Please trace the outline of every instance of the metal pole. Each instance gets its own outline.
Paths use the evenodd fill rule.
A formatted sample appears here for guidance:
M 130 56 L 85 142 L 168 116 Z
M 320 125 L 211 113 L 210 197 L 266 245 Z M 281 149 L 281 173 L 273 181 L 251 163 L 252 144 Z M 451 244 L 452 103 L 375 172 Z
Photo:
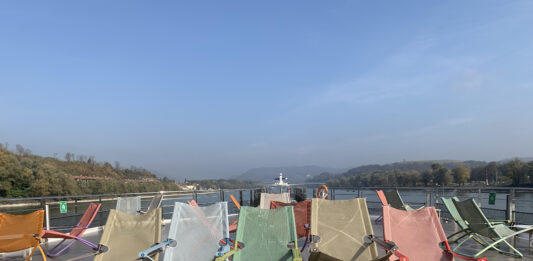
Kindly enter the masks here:
M 482 204 L 481 203 L 481 189 L 478 189 L 478 204 L 481 209 Z
M 241 202 L 239 202 L 242 207 L 243 203 L 243 192 L 241 189 L 239 192 L 239 201 Z
M 250 190 L 249 199 L 250 197 L 249 206 L 253 206 L 253 190 Z
M 102 215 L 103 211 L 104 208 L 102 206 L 102 211 L 99 211 L 99 225 L 102 226 L 103 226 L 103 219 Z M 100 205 L 102 203 L 102 199 L 100 195 L 99 197 L 99 201 Z
M 45 206 L 45 214 L 46 226 L 46 230 L 50 230 L 50 221 L 49 210 L 49 206 L 47 203 Z
M 506 214 L 506 219 L 511 221 L 514 222 L 515 222 L 515 217 L 514 213 L 515 209 L 514 196 L 514 189 L 511 189 L 509 194 L 507 195 Z
M 74 212 L 75 216 L 78 212 L 78 200 L 79 199 L 75 198 Z
M 316 189 L 313 189 L 313 198 L 316 198 Z
M 429 207 L 431 204 L 431 192 L 427 190 L 426 191 L 426 207 Z

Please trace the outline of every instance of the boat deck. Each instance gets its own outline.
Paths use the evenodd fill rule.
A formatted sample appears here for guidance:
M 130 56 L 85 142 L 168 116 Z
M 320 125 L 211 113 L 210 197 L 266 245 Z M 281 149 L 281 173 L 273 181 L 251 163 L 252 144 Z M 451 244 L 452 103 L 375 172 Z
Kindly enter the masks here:
M 513 261 L 516 260 L 529 260 L 533 261 L 533 253 L 529 245 L 530 239 L 528 234 L 522 234 L 516 239 L 514 243 L 518 250 L 524 254 L 524 258 L 515 258 L 499 254 L 495 251 L 487 251 L 484 256 L 491 260 Z M 93 256 L 88 256 L 93 251 L 81 243 L 75 242 L 72 247 L 59 257 L 53 258 L 49 258 L 49 260 L 65 261 L 72 260 L 93 260 Z M 462 253 L 474 253 L 481 249 L 478 244 L 470 242 L 465 244 L 462 248 Z M 454 232 L 458 229 L 454 222 L 448 222 L 444 220 L 442 222 L 446 234 L 450 234 Z M 101 236 L 101 232 L 95 232 L 84 235 L 84 238 L 92 242 L 99 242 Z M 382 236 L 382 225 L 374 222 L 373 223 L 374 231 L 377 236 Z M 0 260 L 23 260 L 19 254 L 18 256 L 8 257 L 10 256 L 0 257 Z M 168 233 L 169 225 L 165 225 L 163 228 L 162 238 L 166 238 Z M 32 260 L 43 260 L 38 250 Z M 47 243 L 41 244 L 45 250 L 49 247 Z M 52 248 L 57 242 L 51 243 L 50 244 Z M 305 261 L 307 256 L 304 250 L 304 259 Z M 159 260 L 163 260 L 163 255 L 160 255 Z M 299 243 L 301 247 L 303 245 L 303 241 Z M 375 220 L 376 216 L 372 216 L 373 221 Z M 81 256 L 86 256 L 83 258 L 78 258 Z

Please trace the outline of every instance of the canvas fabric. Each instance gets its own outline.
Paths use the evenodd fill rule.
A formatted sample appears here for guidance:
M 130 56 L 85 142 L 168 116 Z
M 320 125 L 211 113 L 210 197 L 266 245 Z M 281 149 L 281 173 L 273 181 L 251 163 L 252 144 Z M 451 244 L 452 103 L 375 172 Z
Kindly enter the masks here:
M 408 211 L 404 210 L 400 210 L 389 206 L 383 206 L 383 223 L 384 239 L 392 241 L 398 246 L 400 252 L 409 258 L 409 261 L 448 261 L 453 260 L 453 256 L 440 248 L 439 244 L 447 239 L 446 237 L 436 211 L 434 207 L 428 207 L 417 210 Z M 397 260 L 399 257 L 392 255 L 389 260 Z
M 364 244 L 364 238 L 368 235 L 373 235 L 373 230 L 365 198 L 358 198 L 346 200 L 329 200 L 313 198 L 311 202 L 311 234 L 320 237 L 320 241 L 316 243 L 319 253 L 312 253 L 310 260 L 362 260 L 367 261 L 376 258 L 378 255 L 376 244 Z
M 407 210 L 405 205 L 399 194 L 397 190 L 393 190 L 389 191 L 383 191 L 387 200 L 388 204 L 393 207 L 398 209 Z
M 118 197 L 117 200 L 116 210 L 119 210 L 125 213 L 132 214 L 140 214 L 141 206 L 141 200 L 140 196 L 136 196 L 138 197 Z
M 90 203 L 90 204 L 82 217 L 79 222 L 77 226 L 73 228 L 73 229 L 70 233 L 70 235 L 77 236 L 81 235 L 87 228 L 92 222 L 96 215 L 101 205 L 99 204 Z
M 452 199 L 451 198 L 447 198 L 441 197 L 441 200 L 444 204 L 450 214 L 454 220 L 461 229 L 462 230 L 468 229 L 468 225 L 467 224 L 463 219 L 455 206 Z
M 276 201 L 286 203 L 291 203 L 290 196 L 288 193 L 270 194 L 272 193 L 261 193 L 261 199 L 259 207 L 262 209 L 270 209 L 270 205 L 271 201 Z
M 276 209 L 264 209 L 242 206 L 240 212 L 238 226 L 236 234 L 236 241 L 244 243 L 244 248 L 236 252 L 233 258 L 234 261 L 247 261 L 251 260 L 258 261 L 269 261 L 276 260 L 285 261 L 292 260 L 292 251 L 287 246 L 288 243 L 295 242 L 295 247 L 298 247 L 296 243 L 297 238 L 296 234 L 293 207 L 289 206 Z
M 297 234 L 298 238 L 300 238 L 308 236 L 309 229 L 305 227 L 306 224 L 310 224 L 311 212 L 311 200 L 306 200 L 296 203 L 286 203 L 275 201 L 271 201 L 270 209 L 276 209 L 282 207 L 289 206 L 293 206 L 295 219 L 296 229 Z
M 488 237 L 495 238 L 493 237 L 499 238 L 500 236 L 491 228 L 490 221 L 485 217 L 483 213 L 479 208 L 474 199 L 469 199 L 461 201 L 454 199 L 453 202 L 456 208 L 460 215 L 467 223 L 470 230 L 475 233 Z M 505 233 L 505 225 L 500 224 L 498 229 L 503 233 Z
M 118 210 L 111 209 L 101 238 L 100 243 L 108 248 L 109 251 L 96 255 L 94 261 L 108 261 L 123 260 L 128 261 L 138 259 L 138 253 L 160 242 L 161 236 L 161 209 L 156 209 L 141 215 L 133 215 L 122 212 Z M 158 259 L 156 254 L 155 260 Z
M 150 204 L 147 209 L 147 211 L 151 211 L 151 210 L 159 208 L 161 204 L 163 199 L 163 195 L 161 194 L 157 194 L 159 195 L 154 196 L 150 203 Z
M 194 206 L 176 201 L 168 235 L 168 237 L 177 241 L 176 247 L 168 247 L 165 251 L 164 261 L 179 261 L 183 260 L 210 261 L 214 259 L 216 251 L 219 249 L 219 240 L 229 237 L 228 212 L 227 202 L 221 202 L 202 207 Z
M 41 233 L 43 228 L 44 210 L 40 210 L 24 215 L 13 215 L 4 213 L 0 213 L 0 252 L 12 252 L 38 246 L 39 242 L 35 235 L 39 236 Z

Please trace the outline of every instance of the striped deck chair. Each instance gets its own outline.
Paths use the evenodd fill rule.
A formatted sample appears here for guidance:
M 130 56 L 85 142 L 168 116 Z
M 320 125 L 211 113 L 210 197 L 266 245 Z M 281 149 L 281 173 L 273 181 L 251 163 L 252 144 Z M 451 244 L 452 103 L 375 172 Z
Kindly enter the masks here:
M 99 246 L 82 238 L 81 237 L 86 230 L 90 225 L 96 216 L 101 205 L 102 204 L 97 204 L 91 203 L 85 212 L 76 226 L 67 234 L 55 231 L 49 230 L 43 230 L 41 234 L 41 238 L 62 238 L 63 240 L 58 244 L 50 250 L 48 251 L 47 256 L 54 257 L 60 255 L 64 251 L 70 247 L 74 242 L 78 241 L 96 250 L 97 250 Z M 55 252 L 53 252 L 67 240 L 71 240 L 67 245 Z
M 264 209 L 270 209 L 270 202 L 273 201 L 277 201 L 285 203 L 291 203 L 290 196 L 288 193 L 281 193 L 277 194 L 267 193 L 261 193 L 261 199 L 260 203 L 259 208 Z
M 334 260 L 367 261 L 373 260 L 386 261 L 397 249 L 393 242 L 386 242 L 375 237 L 373 233 L 373 230 L 365 198 L 358 198 L 347 200 L 329 200 L 313 198 L 311 205 L 311 232 L 312 242 L 310 246 L 310 261 L 330 261 Z M 386 249 L 386 253 L 383 257 L 378 257 L 378 245 Z
M 118 197 L 117 199 L 116 210 L 119 210 L 125 213 L 132 214 L 140 214 L 141 212 L 141 200 L 140 196 L 136 196 L 138 197 Z
M 301 255 L 298 249 L 293 207 L 289 206 L 276 209 L 265 209 L 243 206 L 240 211 L 239 219 L 235 242 L 235 245 L 241 245 L 242 249 L 237 247 L 221 256 L 217 257 L 215 261 L 223 261 L 233 255 L 233 261 L 249 260 L 260 261 L 287 261 L 291 260 L 296 261 L 302 261 Z
M 162 213 L 161 208 L 159 208 L 142 215 L 133 214 L 128 214 L 115 209 L 111 209 L 100 240 L 99 250 L 94 259 L 96 261 L 137 260 L 139 252 L 159 243 L 161 238 L 161 217 Z M 154 253 L 153 259 L 158 260 L 158 253 Z
M 31 248 L 33 249 L 29 256 L 25 259 L 27 261 L 31 259 L 37 248 L 39 249 L 44 260 L 46 261 L 46 257 L 40 245 L 40 235 L 43 228 L 44 210 L 39 210 L 32 213 L 21 215 L 13 215 L 4 213 L 0 213 L 0 252 L 13 252 Z
M 455 257 L 466 260 L 475 261 L 486 261 L 487 258 L 473 257 L 457 254 L 450 247 L 436 211 L 435 207 L 427 207 L 417 210 L 407 211 L 394 208 L 390 206 L 383 206 L 383 223 L 384 239 L 387 241 L 394 241 L 401 251 L 401 255 L 393 254 L 389 260 L 412 261 L 452 261 Z
M 221 239 L 227 240 L 229 237 L 228 214 L 227 202 L 221 202 L 206 206 L 200 207 L 178 202 L 176 201 L 169 231 L 168 238 L 161 243 L 157 245 L 139 253 L 139 258 L 145 258 L 152 253 L 165 248 L 164 261 L 179 261 L 184 260 L 207 261 L 212 261 L 220 247 L 219 242 Z
M 469 199 L 460 201 L 455 198 L 454 197 L 453 202 L 461 217 L 468 226 L 470 232 L 466 239 L 458 243 L 454 250 L 460 247 L 465 242 L 472 238 L 482 245 L 484 248 L 472 256 L 478 256 L 488 250 L 495 250 L 502 254 L 508 255 L 521 258 L 524 255 L 506 240 L 523 233 L 533 230 L 533 226 L 517 231 L 512 229 L 505 224 L 492 222 L 488 219 L 486 217 L 482 211 L 473 199 Z M 506 245 L 512 251 L 506 251 L 499 248 L 500 243 Z M 483 237 L 488 240 L 483 240 L 482 236 Z

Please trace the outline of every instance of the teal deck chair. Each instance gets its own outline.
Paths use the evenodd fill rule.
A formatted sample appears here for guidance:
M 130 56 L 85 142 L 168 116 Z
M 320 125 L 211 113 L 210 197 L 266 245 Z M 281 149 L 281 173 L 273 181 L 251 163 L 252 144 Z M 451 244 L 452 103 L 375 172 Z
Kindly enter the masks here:
M 295 222 L 293 208 L 292 206 L 283 207 L 276 209 L 263 209 L 244 206 L 240 210 L 239 218 L 235 241 L 235 245 L 241 245 L 243 249 L 236 247 L 222 256 L 216 258 L 216 261 L 222 261 L 233 255 L 233 261 L 246 261 L 250 260 L 259 261 L 270 261 L 274 260 L 287 261 L 302 261 L 301 255 L 297 245 L 297 239 Z
M 458 244 L 454 249 L 454 250 L 460 247 L 465 242 L 472 238 L 476 238 L 482 241 L 481 245 L 485 247 L 473 256 L 477 257 L 486 251 L 492 249 L 498 251 L 499 253 L 516 257 L 523 257 L 523 254 L 507 241 L 507 239 L 512 238 L 517 235 L 528 231 L 533 230 L 533 226 L 517 231 L 513 230 L 504 224 L 491 222 L 485 215 L 473 199 L 469 199 L 460 201 L 455 198 L 453 200 L 454 205 L 462 218 L 468 226 L 470 232 L 468 236 L 460 242 Z M 499 248 L 500 244 L 507 245 L 511 251 L 506 251 Z M 482 236 L 488 240 L 483 239 Z

